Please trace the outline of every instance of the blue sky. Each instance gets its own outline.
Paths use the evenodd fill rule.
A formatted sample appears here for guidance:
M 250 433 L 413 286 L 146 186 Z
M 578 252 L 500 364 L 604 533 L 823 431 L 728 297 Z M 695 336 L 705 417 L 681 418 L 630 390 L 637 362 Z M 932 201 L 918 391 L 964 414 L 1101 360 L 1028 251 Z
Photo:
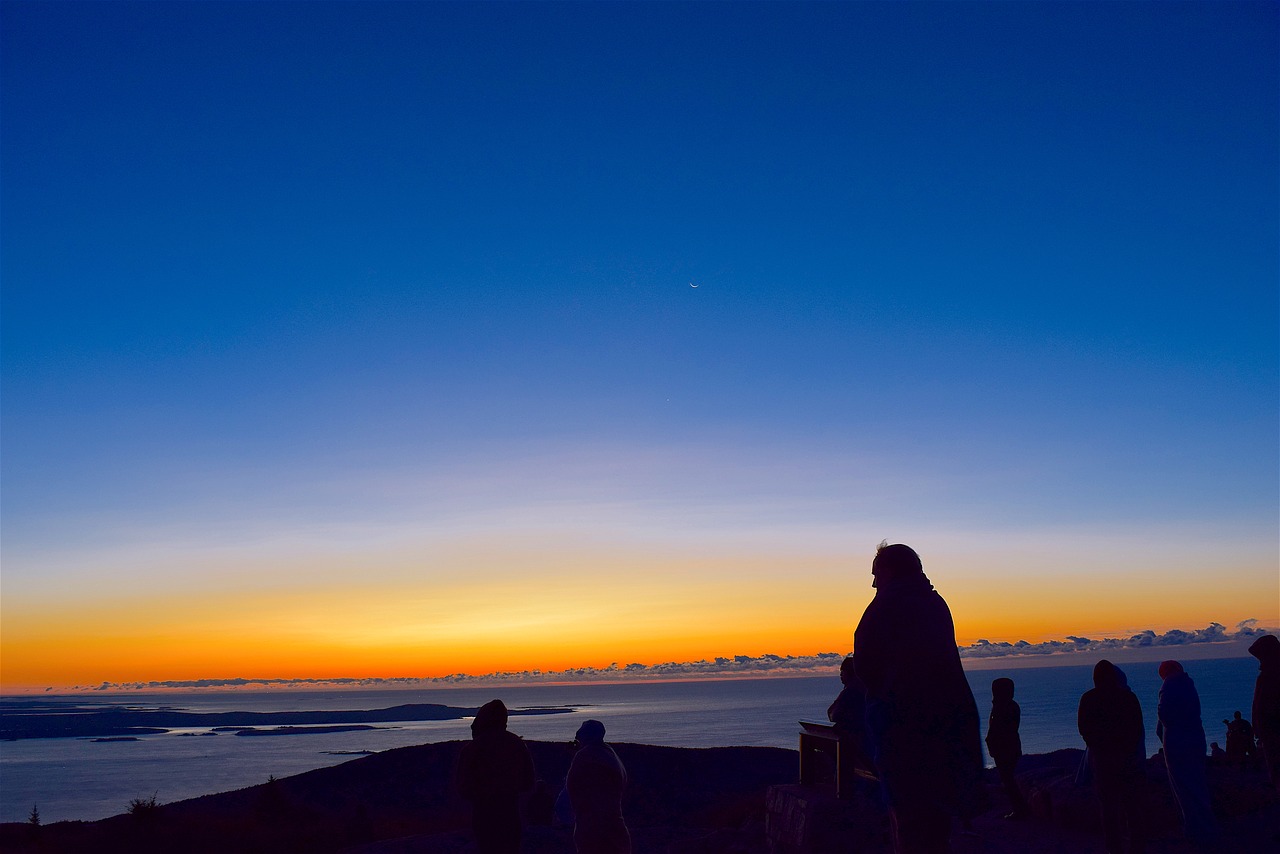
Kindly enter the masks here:
M 770 551 L 861 556 L 882 537 L 929 544 L 945 560 L 963 538 L 1044 546 L 1131 537 L 1127 549 L 1216 554 L 1273 597 L 1262 613 L 1204 614 L 1222 622 L 1280 616 L 1276 569 L 1278 494 L 1278 54 L 1275 4 L 4 4 L 0 235 L 3 282 L 3 514 L 6 600 L 28 611 L 77 579 L 110 575 L 126 592 L 165 577 L 193 597 L 208 584 L 210 549 L 242 546 L 254 567 L 319 548 L 378 554 L 431 530 L 473 530 L 516 539 L 534 530 L 688 555 L 709 542 L 752 553 L 767 527 Z

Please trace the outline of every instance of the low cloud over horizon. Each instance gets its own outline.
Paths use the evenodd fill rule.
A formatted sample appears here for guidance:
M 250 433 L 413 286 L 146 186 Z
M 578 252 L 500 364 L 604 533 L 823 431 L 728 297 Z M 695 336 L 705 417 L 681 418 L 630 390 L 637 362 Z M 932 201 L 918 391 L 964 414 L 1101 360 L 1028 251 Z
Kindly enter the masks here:
M 549 670 L 501 671 L 478 675 L 459 673 L 435 677 L 238 678 L 210 678 L 140 682 L 104 682 L 95 686 L 74 686 L 73 691 L 119 691 L 269 687 L 296 688 L 306 687 L 403 688 L 512 683 L 544 683 L 825 674 L 837 668 L 847 653 L 826 652 L 803 656 L 767 654 L 756 656 L 739 655 L 688 662 L 641 663 Z M 1058 656 L 1058 660 L 1083 654 L 1212 645 L 1233 646 L 1276 630 L 1259 627 L 1256 618 L 1239 622 L 1234 633 L 1216 621 L 1199 630 L 1172 629 L 1161 634 L 1149 629 L 1123 638 L 1092 638 L 1070 635 L 1063 640 L 1003 642 L 981 639 L 958 649 L 963 660 L 1014 660 Z
M 961 657 L 969 659 L 997 658 L 1008 656 L 1037 656 L 1065 653 L 1104 652 L 1218 643 L 1230 643 L 1265 635 L 1269 630 L 1258 627 L 1258 619 L 1248 619 L 1238 623 L 1234 633 L 1229 633 L 1224 625 L 1213 621 L 1203 629 L 1191 631 L 1172 629 L 1161 634 L 1149 629 L 1124 638 L 1105 638 L 1099 639 L 1070 635 L 1064 640 L 1053 640 L 1032 644 L 1024 640 L 1014 643 L 989 641 L 981 638 L 968 646 L 960 648 Z

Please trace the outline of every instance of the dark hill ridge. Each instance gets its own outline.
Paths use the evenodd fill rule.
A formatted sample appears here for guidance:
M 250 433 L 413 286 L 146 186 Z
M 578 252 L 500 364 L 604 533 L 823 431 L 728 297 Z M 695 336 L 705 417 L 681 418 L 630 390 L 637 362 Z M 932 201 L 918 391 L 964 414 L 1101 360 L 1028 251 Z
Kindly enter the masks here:
M 449 788 L 460 745 L 457 741 L 400 748 L 244 789 L 155 806 L 93 822 L 58 822 L 43 827 L 0 823 L 0 852 L 19 854 L 68 854 L 82 852 L 113 854 L 304 852 L 356 854 L 465 854 L 470 851 L 468 807 Z M 765 793 L 770 786 L 794 782 L 799 761 L 795 751 L 773 748 L 738 747 L 695 749 L 625 744 L 614 744 L 631 777 L 623 809 L 632 833 L 634 854 L 766 854 Z M 1091 788 L 1073 783 L 1082 751 L 1070 749 L 1025 757 L 1018 778 L 1031 803 L 1035 818 L 1024 822 L 1002 821 L 1003 801 L 994 771 L 988 771 L 987 787 L 994 806 L 972 824 L 987 854 L 1103 854 L 1096 798 Z M 1248 770 L 1210 762 L 1210 785 L 1224 834 L 1220 851 L 1275 851 L 1280 806 L 1260 767 Z M 1154 756 L 1146 766 L 1150 838 L 1147 854 L 1192 854 L 1181 831 L 1162 761 Z M 873 788 L 839 818 L 843 843 L 836 849 L 888 854 L 887 819 Z M 565 743 L 528 742 L 540 776 L 557 792 L 573 754 Z M 565 854 L 574 850 L 567 827 L 529 827 L 521 854 Z
M 116 707 L 102 709 L 32 713 L 0 712 L 0 740 L 35 738 L 125 736 L 160 733 L 169 728 L 250 726 L 265 725 L 279 726 L 360 724 L 402 721 L 408 722 L 461 719 L 475 715 L 475 707 L 455 707 L 437 704 L 406 704 L 382 709 L 366 710 L 256 712 L 241 711 L 202 713 L 168 709 L 143 709 Z M 556 714 L 575 711 L 567 707 L 511 709 L 510 716 Z
M 196 798 L 92 822 L 58 822 L 34 830 L 25 824 L 0 824 L 0 852 L 189 852 L 193 854 L 272 852 L 341 852 L 407 837 L 416 838 L 412 851 L 451 850 L 469 824 L 469 807 L 450 790 L 452 770 L 462 742 L 446 742 L 389 750 L 345 763 L 235 791 Z M 735 827 L 762 813 L 764 792 L 769 785 L 793 780 L 798 758 L 793 750 L 747 747 L 694 749 L 614 744 L 631 777 L 625 809 L 629 824 L 639 836 L 677 839 L 700 835 L 721 827 Z M 573 753 L 568 743 L 528 742 L 540 777 L 558 791 Z M 566 829 L 538 828 L 531 835 L 545 840 L 548 852 L 571 851 Z

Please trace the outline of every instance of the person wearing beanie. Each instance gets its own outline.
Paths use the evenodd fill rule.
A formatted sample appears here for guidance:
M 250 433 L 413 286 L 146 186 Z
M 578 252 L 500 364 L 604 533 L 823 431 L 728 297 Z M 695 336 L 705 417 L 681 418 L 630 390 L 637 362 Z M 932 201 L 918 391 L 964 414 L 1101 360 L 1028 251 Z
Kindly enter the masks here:
M 866 690 L 866 721 L 876 769 L 889 810 L 894 850 L 897 854 L 949 851 L 952 818 L 966 821 L 986 808 L 986 795 L 982 783 L 983 758 L 978 710 L 959 657 L 951 611 L 924 574 L 918 554 L 907 545 L 881 543 L 872 564 L 873 586 L 877 592 L 862 616 L 854 635 L 854 668 Z
M 521 738 L 507 730 L 508 710 L 500 700 L 493 700 L 478 709 L 471 725 L 473 738 L 460 751 L 455 777 L 457 791 L 472 804 L 472 825 L 478 854 L 519 854 L 522 832 L 519 805 L 520 794 L 532 790 L 535 782 L 534 764 L 527 747 Z
M 630 836 L 622 812 L 622 796 L 627 783 L 627 772 L 613 749 L 604 742 L 605 728 L 599 720 L 587 720 L 582 723 L 576 734 L 577 751 L 570 766 L 566 780 L 566 786 L 574 817 L 574 841 L 577 854 L 631 854 Z
M 1183 819 L 1184 830 L 1188 838 L 1198 844 L 1210 844 L 1217 836 L 1217 824 L 1211 808 L 1206 772 L 1206 740 L 1201 717 L 1201 704 L 1193 681 L 1178 661 L 1168 660 L 1159 664 L 1158 673 L 1163 681 L 1159 693 L 1156 735 L 1161 742 L 1170 784 Z

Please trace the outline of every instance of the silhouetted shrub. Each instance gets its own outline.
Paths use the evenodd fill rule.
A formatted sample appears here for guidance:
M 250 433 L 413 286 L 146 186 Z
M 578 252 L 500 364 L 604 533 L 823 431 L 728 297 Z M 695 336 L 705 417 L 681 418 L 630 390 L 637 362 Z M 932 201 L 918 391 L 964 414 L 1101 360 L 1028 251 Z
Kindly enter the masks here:
M 139 818 L 148 818 L 154 815 L 159 806 L 156 793 L 153 793 L 151 797 L 146 799 L 140 798 L 131 799 L 128 805 L 128 813 Z

